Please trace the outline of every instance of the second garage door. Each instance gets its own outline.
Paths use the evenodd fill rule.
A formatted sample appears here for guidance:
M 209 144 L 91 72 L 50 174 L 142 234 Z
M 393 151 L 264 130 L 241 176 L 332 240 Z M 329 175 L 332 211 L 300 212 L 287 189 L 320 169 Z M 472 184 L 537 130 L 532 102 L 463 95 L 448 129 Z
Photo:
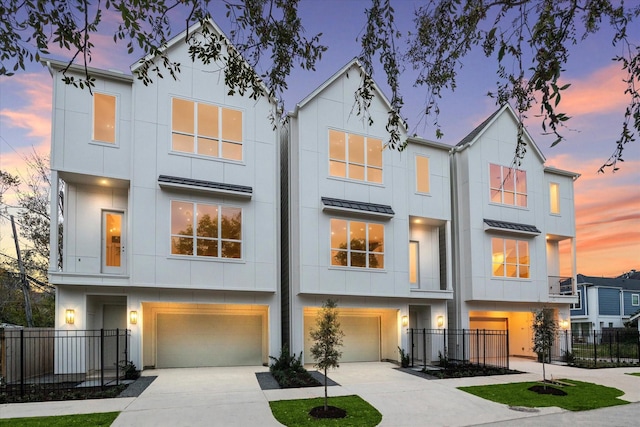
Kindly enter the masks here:
M 357 362 L 380 361 L 380 316 L 339 316 L 341 327 L 344 333 L 341 362 Z M 312 356 L 311 358 L 310 350 L 312 342 L 307 332 L 305 335 L 305 363 L 314 363 Z M 311 316 L 305 316 L 305 332 L 315 327 L 315 317 Z
M 158 313 L 157 318 L 157 367 L 163 368 L 178 367 L 224 366 L 257 365 L 262 364 L 262 315 L 198 314 L 168 314 Z

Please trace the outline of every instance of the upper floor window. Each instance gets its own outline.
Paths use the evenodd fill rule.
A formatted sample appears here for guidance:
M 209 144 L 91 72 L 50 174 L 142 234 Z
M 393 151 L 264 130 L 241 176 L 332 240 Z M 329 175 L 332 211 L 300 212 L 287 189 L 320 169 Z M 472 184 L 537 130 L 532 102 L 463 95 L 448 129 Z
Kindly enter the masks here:
M 342 177 L 362 181 L 366 181 L 374 183 L 382 183 L 383 179 L 382 140 L 334 130 L 329 130 L 329 152 L 330 176 Z
M 93 140 L 96 141 L 115 144 L 116 140 L 116 97 L 114 96 L 100 93 L 93 93 Z
M 242 112 L 240 111 L 208 104 L 176 98 L 172 98 L 172 150 L 181 152 L 194 153 L 200 155 L 242 161 Z
M 527 194 L 526 171 L 516 169 L 499 165 L 490 164 L 490 184 L 491 202 L 522 207 L 527 207 Z
M 242 208 L 180 201 L 171 201 L 171 254 L 223 258 L 242 258 Z
M 632 294 L 632 300 L 631 298 L 632 304 L 632 306 L 640 306 L 640 294 Z
M 424 156 L 416 155 L 416 188 L 417 192 L 422 193 L 430 193 L 429 158 Z
M 529 278 L 530 274 L 529 242 L 524 240 L 508 239 L 494 237 L 492 240 L 492 277 Z
M 331 265 L 336 266 L 341 266 L 365 268 L 380 269 L 384 269 L 384 225 L 382 224 L 340 219 L 331 219 Z
M 559 184 L 555 183 L 550 183 L 549 191 L 550 197 L 550 212 L 553 214 L 560 214 L 560 203 Z

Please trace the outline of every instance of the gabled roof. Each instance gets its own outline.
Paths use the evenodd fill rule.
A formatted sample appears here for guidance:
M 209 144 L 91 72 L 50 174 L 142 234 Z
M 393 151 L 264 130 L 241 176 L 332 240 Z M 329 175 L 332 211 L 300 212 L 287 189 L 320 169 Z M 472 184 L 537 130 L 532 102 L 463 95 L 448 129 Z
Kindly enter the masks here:
M 508 103 L 506 103 L 493 113 L 459 142 L 456 146 L 456 151 L 461 151 L 473 145 L 496 120 L 503 114 L 509 114 L 515 122 L 519 122 L 518 116 L 513 109 Z M 542 152 L 539 149 L 525 127 L 523 136 L 526 140 L 527 146 L 532 148 L 534 152 L 538 155 L 543 164 L 546 159 Z
M 352 68 L 357 68 L 359 73 L 367 74 L 357 58 L 354 58 L 318 87 L 297 104 L 291 115 L 296 116 L 299 110 L 343 75 L 347 73 Z M 393 110 L 389 100 L 379 88 L 373 79 L 372 80 L 374 90 L 390 111 Z
M 577 278 L 577 284 L 582 284 L 595 286 L 608 287 L 612 287 L 635 291 L 635 290 L 640 291 L 640 280 L 634 279 L 624 278 L 618 277 L 614 278 L 587 276 L 578 273 Z

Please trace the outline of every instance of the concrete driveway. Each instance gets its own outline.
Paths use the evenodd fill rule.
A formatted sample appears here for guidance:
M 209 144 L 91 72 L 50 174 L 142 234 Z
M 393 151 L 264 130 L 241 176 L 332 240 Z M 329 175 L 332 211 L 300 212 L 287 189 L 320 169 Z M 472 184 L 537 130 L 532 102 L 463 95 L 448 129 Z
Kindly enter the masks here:
M 491 384 L 537 380 L 541 378 L 541 364 L 521 359 L 512 359 L 511 368 L 530 373 L 513 375 L 442 380 L 426 380 L 394 369 L 395 365 L 388 363 L 344 363 L 340 368 L 329 373 L 329 377 L 341 385 L 328 388 L 330 396 L 357 394 L 378 409 L 384 415 L 380 426 L 468 426 L 479 425 L 522 426 L 566 425 L 597 426 L 636 426 L 640 415 L 640 403 L 577 413 L 570 412 L 557 408 L 540 408 L 531 413 L 510 409 L 505 405 L 487 401 L 458 390 L 458 386 Z M 279 426 L 270 411 L 269 401 L 323 396 L 323 387 L 283 390 L 261 390 L 254 373 L 267 370 L 267 367 L 244 367 L 146 370 L 143 375 L 157 375 L 156 379 L 139 397 L 97 400 L 11 404 L 0 405 L 0 418 L 116 411 L 122 411 L 112 426 Z M 639 372 L 639 368 L 625 368 L 590 370 L 548 365 L 546 374 L 555 378 L 571 378 L 615 387 L 624 391 L 623 399 L 633 402 L 640 402 L 640 378 L 624 374 L 628 372 Z

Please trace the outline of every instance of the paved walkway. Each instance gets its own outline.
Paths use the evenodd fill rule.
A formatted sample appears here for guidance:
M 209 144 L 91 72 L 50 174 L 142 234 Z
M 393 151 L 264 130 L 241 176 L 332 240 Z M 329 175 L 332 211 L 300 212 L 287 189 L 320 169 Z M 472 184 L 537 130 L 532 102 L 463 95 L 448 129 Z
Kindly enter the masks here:
M 541 379 L 541 365 L 524 359 L 512 359 L 511 368 L 530 373 L 513 375 L 440 380 L 427 380 L 398 371 L 390 363 L 346 363 L 328 375 L 340 385 L 329 388 L 330 396 L 357 394 L 377 408 L 383 415 L 381 426 L 462 426 L 485 425 L 510 426 L 601 426 L 636 426 L 640 417 L 640 403 L 585 412 L 571 412 L 556 408 L 541 408 L 536 412 L 521 412 L 510 409 L 505 405 L 488 401 L 457 390 L 458 386 L 505 383 Z M 0 418 L 122 411 L 112 426 L 277 426 L 281 425 L 271 416 L 268 401 L 323 396 L 323 387 L 285 390 L 261 390 L 255 376 L 255 372 L 268 370 L 263 367 L 232 367 L 225 368 L 169 369 L 144 371 L 143 375 L 158 375 L 157 379 L 137 398 L 13 404 L 0 405 Z M 624 374 L 640 371 L 638 368 L 626 368 L 587 370 L 547 364 L 547 377 L 569 378 L 616 387 L 624 391 L 623 399 L 633 402 L 640 402 L 640 378 Z

